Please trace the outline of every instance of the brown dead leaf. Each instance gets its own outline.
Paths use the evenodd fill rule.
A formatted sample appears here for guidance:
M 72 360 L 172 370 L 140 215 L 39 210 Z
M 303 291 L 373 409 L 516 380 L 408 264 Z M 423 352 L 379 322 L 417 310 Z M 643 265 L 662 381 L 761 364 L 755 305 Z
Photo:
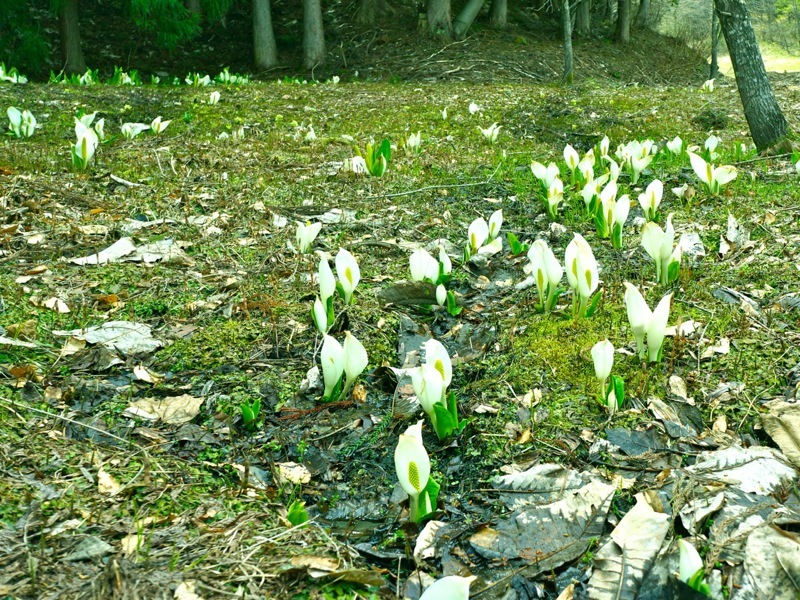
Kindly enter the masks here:
M 122 486 L 120 484 L 113 476 L 101 467 L 97 473 L 98 491 L 102 494 L 113 496 L 120 492 Z
M 64 345 L 61 350 L 60 355 L 62 358 L 76 354 L 81 351 L 85 348 L 87 344 L 85 340 L 73 337 L 68 337 Z
M 165 423 L 172 424 L 179 424 L 191 421 L 199 412 L 204 398 L 186 394 L 178 396 L 168 397 L 163 399 L 151 398 L 140 399 L 128 406 L 123 415 L 150 420 L 160 420 Z
M 64 301 L 59 298 L 55 297 L 51 297 L 44 301 L 43 304 L 45 307 L 56 312 L 60 314 L 66 314 L 71 312 L 68 306 Z
M 36 336 L 36 321 L 32 319 L 21 323 L 10 324 L 6 326 L 6 332 L 10 338 L 33 340 Z

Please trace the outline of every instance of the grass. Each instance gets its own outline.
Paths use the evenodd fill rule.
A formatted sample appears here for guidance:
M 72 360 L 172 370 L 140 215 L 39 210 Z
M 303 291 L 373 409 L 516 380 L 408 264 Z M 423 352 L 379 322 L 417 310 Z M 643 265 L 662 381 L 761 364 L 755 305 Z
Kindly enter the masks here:
M 601 436 L 605 427 L 645 428 L 652 419 L 645 409 L 648 396 L 669 397 L 669 376 L 683 377 L 708 427 L 721 414 L 733 433 L 763 437 L 757 426 L 762 400 L 782 394 L 787 371 L 799 361 L 797 311 L 775 309 L 776 300 L 800 285 L 794 225 L 800 199 L 796 178 L 781 157 L 741 163 L 739 177 L 716 199 L 700 190 L 687 162 L 656 161 L 639 186 L 658 176 L 668 190 L 687 181 L 699 189 L 690 204 L 667 197 L 661 211 L 673 213 L 678 232 L 698 231 L 707 254 L 699 263 L 687 260 L 678 282 L 670 290 L 653 286 L 654 269 L 629 224 L 622 251 L 596 238 L 579 199 L 567 198 L 560 222 L 567 232 L 552 234 L 528 166 L 531 160 L 559 160 L 566 142 L 585 152 L 606 133 L 615 145 L 633 138 L 704 140 L 707 134 L 691 118 L 709 106 L 730 115 L 720 162 L 730 162 L 746 128 L 735 95 L 724 84 L 711 96 L 690 87 L 624 87 L 590 79 L 570 88 L 552 85 L 382 84 L 315 85 L 263 84 L 223 89 L 219 105 L 206 105 L 207 90 L 52 86 L 0 87 L 0 103 L 32 109 L 42 127 L 31 140 L 3 140 L 2 222 L 21 224 L 21 231 L 2 237 L 7 269 L 0 275 L 4 328 L 33 319 L 36 350 L 2 346 L 0 463 L 7 474 L 0 489 L 0 519 L 7 528 L 20 521 L 47 484 L 57 493 L 41 503 L 42 517 L 58 524 L 77 517 L 81 536 L 95 527 L 116 544 L 132 530 L 147 533 L 133 557 L 132 577 L 146 586 L 145 570 L 168 563 L 166 586 L 188 577 L 230 591 L 253 582 L 251 574 L 217 575 L 238 559 L 270 574 L 268 597 L 285 597 L 290 583 L 298 597 L 351 598 L 375 593 L 345 583 L 309 586 L 301 569 L 286 573 L 280 565 L 299 553 L 345 557 L 343 540 L 323 533 L 326 512 L 350 506 L 376 506 L 365 513 L 391 533 L 399 511 L 388 500 L 395 482 L 391 452 L 398 434 L 417 416 L 403 411 L 382 366 L 396 366 L 400 321 L 411 319 L 459 351 L 453 386 L 470 421 L 457 447 L 439 445 L 428 430 L 424 436 L 447 503 L 470 506 L 486 520 L 498 515 L 478 492 L 504 465 L 536 459 L 584 467 L 586 433 Z M 407 277 L 408 245 L 446 237 L 459 255 L 470 220 L 503 206 L 507 229 L 527 241 L 544 234 L 559 257 L 576 230 L 588 237 L 602 268 L 603 298 L 597 316 L 576 323 L 564 309 L 550 316 L 533 312 L 534 292 L 515 290 L 525 260 L 498 255 L 484 273 L 456 264 L 454 287 L 468 307 L 457 320 L 422 309 L 384 306 L 376 292 Z M 313 396 L 298 392 L 320 343 L 307 317 L 315 292 L 308 280 L 317 260 L 286 251 L 294 235 L 292 222 L 335 210 L 352 211 L 352 222 L 325 225 L 317 247 L 334 254 L 341 245 L 356 253 L 363 275 L 355 305 L 340 313 L 336 336 L 350 329 L 371 354 L 364 399 L 348 406 L 320 407 Z M 690 319 L 704 322 L 703 337 L 667 340 L 663 363 L 643 368 L 633 354 L 617 354 L 614 372 L 626 378 L 628 409 L 610 420 L 594 398 L 596 384 L 588 350 L 606 336 L 619 348 L 633 348 L 621 295 L 625 279 L 641 287 L 652 307 L 668 290 L 675 293 L 670 323 Z M 88 327 L 113 318 L 149 323 L 166 347 L 104 371 L 91 350 L 64 357 L 55 330 Z M 113 133 L 122 121 L 149 121 L 159 114 L 174 121 L 162 136 L 110 141 L 99 149 L 97 163 L 86 173 L 72 173 L 68 156 L 72 117 L 77 109 L 99 112 Z M 168 238 L 182 241 L 192 264 L 123 263 L 81 268 L 61 259 L 95 253 L 123 235 L 126 219 L 170 219 L 132 234 L 137 244 Z M 202 410 L 187 430 L 129 419 L 121 414 L 132 398 L 186 394 L 205 396 Z M 337 165 L 369 140 L 387 137 L 396 145 L 388 172 L 380 179 L 342 175 Z M 309 452 L 326 466 L 299 490 L 273 480 L 274 463 L 308 460 Z M 314 508 L 320 525 L 288 534 L 280 512 L 298 495 Z M 716 254 L 730 214 L 752 231 L 753 246 L 721 258 Z M 721 284 L 758 298 L 763 317 L 752 317 L 712 295 Z M 261 397 L 263 421 L 254 433 L 244 431 L 237 420 L 240 402 Z M 108 498 L 87 478 L 102 465 L 123 485 L 124 494 Z M 705 395 L 731 380 L 744 383 L 744 394 L 717 406 L 704 403 Z M 130 372 L 139 362 L 167 377 L 155 386 L 137 381 Z M 706 343 L 730 338 L 731 353 L 700 359 Z M 86 422 L 131 442 L 92 444 L 99 437 L 79 425 Z M 477 129 L 497 121 L 504 126 L 497 145 L 488 145 Z M 403 139 L 421 130 L 423 152 L 417 157 L 403 152 Z M 41 304 L 57 294 L 72 310 L 60 316 Z M 64 564 L 33 549 L 45 572 L 55 574 Z M 27 597 L 44 590 L 21 573 L 18 582 Z M 106 237 L 82 234 L 79 225 L 106 225 Z M 245 127 L 245 140 L 217 140 L 240 125 Z M 65 542 L 56 536 L 41 543 L 63 555 Z M 318 139 L 310 144 L 297 134 L 313 123 Z M 15 281 L 42 263 L 49 268 L 22 284 Z M 33 367 L 26 383 L 12 376 L 21 365 Z M 238 543 L 227 549 L 222 532 L 236 532 Z M 498 409 L 495 414 L 471 412 L 482 403 Z M 471 100 L 483 107 L 477 116 L 466 112 Z M 215 441 L 198 442 L 199 431 L 212 434 Z M 45 237 L 38 245 L 25 241 L 37 232 Z M 114 184 L 109 173 L 137 185 Z

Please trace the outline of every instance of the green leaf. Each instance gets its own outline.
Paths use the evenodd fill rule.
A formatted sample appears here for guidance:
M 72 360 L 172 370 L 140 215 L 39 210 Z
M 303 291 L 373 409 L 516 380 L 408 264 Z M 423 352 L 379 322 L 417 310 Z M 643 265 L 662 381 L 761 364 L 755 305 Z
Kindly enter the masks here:
M 590 317 L 594 314 L 596 310 L 600 300 L 603 294 L 602 292 L 595 295 L 591 302 L 588 306 L 585 312 L 585 317 Z
M 667 271 L 667 275 L 666 279 L 668 284 L 673 282 L 677 280 L 680 268 L 680 261 L 674 261 L 669 264 Z
M 257 424 L 257 420 L 260 412 L 261 402 L 258 398 L 251 402 L 245 401 L 240 406 L 241 413 L 244 427 L 251 430 L 255 428 Z
M 330 395 L 331 396 L 323 397 L 322 402 L 330 402 L 334 400 L 334 399 L 338 399 L 341 394 L 344 383 L 344 373 L 341 378 L 333 388 Z
M 704 582 L 705 572 L 703 568 L 701 568 L 693 575 L 686 581 L 687 585 L 696 591 L 706 596 L 710 596 L 710 588 L 708 584 Z
M 305 503 L 297 500 L 294 500 L 287 509 L 287 520 L 295 527 L 307 522 L 309 520 L 309 516 L 305 508 Z
M 381 143 L 377 151 L 377 154 L 383 157 L 387 164 L 391 159 L 391 144 L 388 139 L 384 138 Z
M 416 520 L 418 523 L 430 517 L 435 512 L 437 504 L 440 485 L 431 477 L 429 477 L 427 485 L 420 493 L 418 499 L 417 518 Z
M 453 418 L 451 413 L 441 402 L 437 402 L 433 407 L 435 416 L 435 430 L 440 441 L 445 439 L 451 435 L 457 426 L 457 422 Z
M 446 305 L 448 313 L 452 316 L 458 316 L 462 312 L 463 308 L 456 303 L 455 295 L 452 291 L 448 290 L 447 295 Z
M 599 237 L 604 238 L 608 237 L 607 233 L 607 229 L 604 216 L 603 215 L 602 207 L 600 206 L 596 211 L 594 215 L 594 220 L 597 233 Z
M 612 247 L 617 249 L 622 248 L 622 224 L 616 223 L 613 228 L 611 237 Z
M 611 378 L 605 394 L 607 399 L 610 394 L 613 391 L 617 404 L 617 409 L 621 409 L 624 403 L 625 392 L 624 391 L 624 381 L 621 376 L 611 375 Z
M 522 244 L 518 240 L 517 236 L 510 232 L 507 232 L 506 237 L 508 242 L 512 253 L 515 257 L 523 252 L 523 248 Z

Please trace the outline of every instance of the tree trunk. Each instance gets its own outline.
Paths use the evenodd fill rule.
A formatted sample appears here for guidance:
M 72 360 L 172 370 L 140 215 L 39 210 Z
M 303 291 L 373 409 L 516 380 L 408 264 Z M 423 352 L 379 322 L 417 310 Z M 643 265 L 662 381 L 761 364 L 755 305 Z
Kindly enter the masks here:
M 321 5 L 320 0 L 303 0 L 304 12 L 304 66 L 308 69 L 312 69 L 316 66 L 324 64 L 326 60 L 326 48 L 324 34 Z
M 635 21 L 636 25 L 640 27 L 647 27 L 649 22 L 650 14 L 650 0 L 640 0 L 640 2 L 637 13 Z
M 253 0 L 253 28 L 254 50 L 254 62 L 256 67 L 260 69 L 269 69 L 276 66 L 278 63 L 277 49 L 272 24 L 270 4 L 270 0 Z
M 716 79 L 719 73 L 718 58 L 718 51 L 720 32 L 719 24 L 716 11 L 712 9 L 711 32 L 711 53 L 709 79 Z
M 457 39 L 464 39 L 467 31 L 479 12 L 483 5 L 485 0 L 468 0 L 454 21 L 453 26 L 454 37 Z
M 580 0 L 577 6 L 576 23 L 576 33 L 583 37 L 587 37 L 591 35 L 591 0 Z
M 617 7 L 616 39 L 619 44 L 628 44 L 630 40 L 630 14 L 631 0 L 618 0 Z
M 59 12 L 59 18 L 61 49 L 64 72 L 68 75 L 85 73 L 88 69 L 82 51 L 78 15 L 78 0 L 64 0 Z
M 490 8 L 490 26 L 497 29 L 504 29 L 507 25 L 507 0 L 492 0 Z
M 754 142 L 759 152 L 766 150 L 786 138 L 789 132 L 788 124 L 778 104 L 768 79 L 749 15 L 744 0 L 715 0 L 715 7 L 731 60 L 745 116 Z
M 376 0 L 359 0 L 358 6 L 356 12 L 354 22 L 360 25 L 374 25 L 376 21 Z
M 572 36 L 572 24 L 570 10 L 570 0 L 563 0 L 562 4 L 561 17 L 564 47 L 564 66 L 563 81 L 568 84 L 573 83 L 573 59 Z
M 449 40 L 452 35 L 451 13 L 450 0 L 428 0 L 427 5 L 427 12 L 428 32 L 430 36 L 445 40 Z

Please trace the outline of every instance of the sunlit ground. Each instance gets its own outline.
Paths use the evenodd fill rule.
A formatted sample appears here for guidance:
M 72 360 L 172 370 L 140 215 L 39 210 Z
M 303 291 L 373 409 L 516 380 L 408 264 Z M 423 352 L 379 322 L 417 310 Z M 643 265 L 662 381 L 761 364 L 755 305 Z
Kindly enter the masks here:
M 779 47 L 762 46 L 762 56 L 764 60 L 767 71 L 783 73 L 786 72 L 800 72 L 800 56 L 788 54 Z M 726 55 L 719 58 L 719 67 L 721 72 L 727 76 L 733 76 L 733 70 L 729 55 Z

